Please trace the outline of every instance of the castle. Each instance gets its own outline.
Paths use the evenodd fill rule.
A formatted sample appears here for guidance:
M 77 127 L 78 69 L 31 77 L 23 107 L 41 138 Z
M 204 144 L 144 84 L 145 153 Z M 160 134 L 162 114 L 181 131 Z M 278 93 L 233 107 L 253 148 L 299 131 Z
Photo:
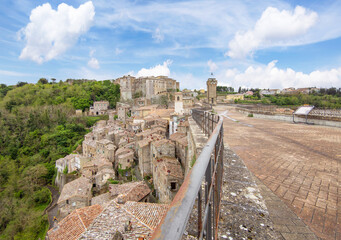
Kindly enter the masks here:
M 175 92 L 179 87 L 179 82 L 166 76 L 148 77 L 142 77 L 136 78 L 132 76 L 128 75 L 129 76 L 124 76 L 115 80 L 115 83 L 120 84 L 121 101 L 126 101 L 135 98 L 144 97 L 147 99 L 151 99 L 156 97 L 160 95 L 166 94 L 168 92 Z

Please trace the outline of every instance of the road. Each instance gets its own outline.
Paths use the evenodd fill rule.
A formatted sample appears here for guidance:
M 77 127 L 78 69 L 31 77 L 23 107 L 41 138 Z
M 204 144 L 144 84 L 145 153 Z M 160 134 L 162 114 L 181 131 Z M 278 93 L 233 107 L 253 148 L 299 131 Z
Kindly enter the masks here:
M 233 107 L 227 106 L 215 106 L 217 112 L 224 115 L 224 140 L 237 155 L 242 158 L 249 170 L 281 199 L 298 216 L 305 222 L 316 235 L 324 239 L 341 239 L 341 128 L 335 128 L 313 125 L 295 124 L 287 122 L 275 121 L 248 117 L 236 111 Z

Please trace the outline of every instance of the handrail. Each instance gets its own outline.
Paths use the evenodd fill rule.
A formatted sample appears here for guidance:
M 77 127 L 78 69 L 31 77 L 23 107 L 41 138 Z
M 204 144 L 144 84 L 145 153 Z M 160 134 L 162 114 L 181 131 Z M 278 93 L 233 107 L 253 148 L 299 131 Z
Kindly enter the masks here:
M 152 239 L 181 239 L 185 230 L 196 200 L 198 195 L 198 236 L 201 240 L 204 235 L 204 228 L 206 231 L 206 239 L 217 239 L 218 222 L 220 206 L 223 166 L 223 119 L 214 114 L 194 109 L 192 110 L 193 118 L 198 122 L 200 122 L 199 126 L 210 136 L 195 164 L 188 174 L 178 192 L 171 203 L 168 211 L 153 233 Z M 202 219 L 202 213 L 201 209 L 202 199 L 202 182 L 205 176 L 205 198 L 204 219 Z M 199 119 L 202 118 L 203 122 Z

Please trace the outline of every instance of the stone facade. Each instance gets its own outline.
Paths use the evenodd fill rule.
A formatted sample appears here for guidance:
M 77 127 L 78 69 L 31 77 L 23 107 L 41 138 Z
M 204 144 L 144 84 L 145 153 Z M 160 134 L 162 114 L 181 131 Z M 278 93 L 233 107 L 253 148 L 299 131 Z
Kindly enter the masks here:
M 62 191 L 57 203 L 58 205 L 58 214 L 59 218 L 64 218 L 74 210 L 80 208 L 85 207 L 90 205 L 91 195 L 91 189 L 92 185 L 90 182 L 90 180 L 84 177 L 81 177 L 69 183 L 65 184 Z
M 209 78 L 206 83 L 207 83 L 207 100 L 209 104 L 216 105 L 217 101 L 216 86 L 217 88 L 217 80 L 214 78 Z
M 90 115 L 101 115 L 106 114 L 108 109 L 109 109 L 109 102 L 107 101 L 96 101 L 93 103 L 93 107 L 90 107 L 89 114 Z
M 173 199 L 182 184 L 184 179 L 183 172 L 181 166 L 179 162 L 176 158 L 172 157 L 160 157 L 162 158 L 157 158 L 153 160 L 153 180 L 156 192 L 158 198 L 161 203 L 170 203 Z
M 183 104 L 183 97 L 181 92 L 176 92 L 175 95 L 175 113 L 180 115 L 184 113 Z
M 159 141 L 155 141 L 151 143 L 151 147 L 152 159 L 154 160 L 165 156 L 170 157 L 175 157 L 175 145 L 171 140 L 163 139 Z
M 128 75 L 129 76 L 124 76 L 115 80 L 116 83 L 120 84 L 121 100 L 125 101 L 133 99 L 138 93 L 139 97 L 144 97 L 149 100 L 161 94 L 166 93 L 170 91 L 176 91 L 176 89 L 179 89 L 179 84 L 176 80 L 169 78 L 165 76 L 151 77 L 144 77 L 136 78 L 132 76 Z

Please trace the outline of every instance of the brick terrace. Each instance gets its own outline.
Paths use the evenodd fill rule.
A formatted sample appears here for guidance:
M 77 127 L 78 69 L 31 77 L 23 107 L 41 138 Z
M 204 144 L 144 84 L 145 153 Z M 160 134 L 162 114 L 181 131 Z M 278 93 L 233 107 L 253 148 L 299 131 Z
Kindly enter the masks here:
M 235 111 L 233 107 L 219 106 L 215 109 L 220 113 L 227 111 L 224 126 L 225 134 L 224 139 L 234 152 L 242 158 L 249 169 L 257 177 L 281 199 L 320 237 L 324 239 L 341 239 L 341 154 L 341 129 L 314 125 L 307 125 L 261 119 L 251 118 Z M 230 118 L 237 120 L 233 122 Z

